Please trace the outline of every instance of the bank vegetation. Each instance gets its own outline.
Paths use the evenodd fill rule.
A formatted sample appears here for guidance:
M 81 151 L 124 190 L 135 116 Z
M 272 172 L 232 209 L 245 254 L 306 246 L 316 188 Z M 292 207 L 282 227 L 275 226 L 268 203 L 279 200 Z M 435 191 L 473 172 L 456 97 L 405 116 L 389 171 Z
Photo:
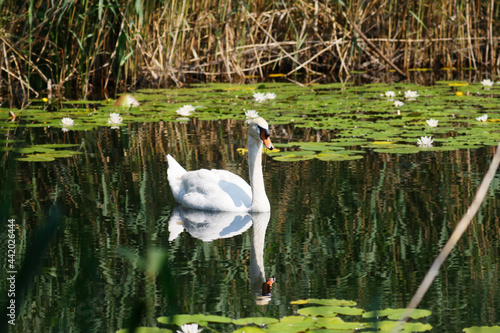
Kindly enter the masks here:
M 403 77 L 413 68 L 441 69 L 446 68 L 495 68 L 499 66 L 500 4 L 494 0 L 377 0 L 373 1 L 323 0 L 304 1 L 237 0 L 88 0 L 72 1 L 64 0 L 24 1 L 0 0 L 0 90 L 3 96 L 33 96 L 74 93 L 82 99 L 96 93 L 106 96 L 115 92 L 147 87 L 181 86 L 190 82 L 266 80 L 277 76 L 309 82 L 325 76 L 346 76 L 356 70 L 379 71 L 394 71 Z

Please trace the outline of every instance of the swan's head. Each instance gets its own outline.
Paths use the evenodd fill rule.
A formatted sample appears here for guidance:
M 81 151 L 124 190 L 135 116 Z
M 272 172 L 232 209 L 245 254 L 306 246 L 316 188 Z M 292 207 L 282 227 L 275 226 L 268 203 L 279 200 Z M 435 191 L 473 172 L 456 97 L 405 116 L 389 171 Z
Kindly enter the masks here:
M 274 148 L 270 139 L 270 135 L 269 126 L 267 122 L 263 118 L 259 117 L 251 120 L 249 127 L 249 135 L 255 139 L 256 141 L 261 140 L 265 145 L 268 149 L 273 150 Z

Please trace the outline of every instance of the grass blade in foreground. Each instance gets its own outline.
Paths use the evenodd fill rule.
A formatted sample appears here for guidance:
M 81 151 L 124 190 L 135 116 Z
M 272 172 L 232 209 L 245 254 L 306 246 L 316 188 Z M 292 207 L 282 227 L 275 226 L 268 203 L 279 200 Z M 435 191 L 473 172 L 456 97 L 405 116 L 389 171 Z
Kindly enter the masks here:
M 407 309 L 400 318 L 399 325 L 395 326 L 392 332 L 400 332 L 407 319 L 416 308 L 434 280 L 438 273 L 441 266 L 465 231 L 474 217 L 485 198 L 489 187 L 494 177 L 500 163 L 500 143 L 499 141 L 494 157 L 488 170 L 473 200 L 466 213 L 459 222 L 456 227 L 450 238 L 441 251 L 433 263 L 416 292 L 408 304 Z

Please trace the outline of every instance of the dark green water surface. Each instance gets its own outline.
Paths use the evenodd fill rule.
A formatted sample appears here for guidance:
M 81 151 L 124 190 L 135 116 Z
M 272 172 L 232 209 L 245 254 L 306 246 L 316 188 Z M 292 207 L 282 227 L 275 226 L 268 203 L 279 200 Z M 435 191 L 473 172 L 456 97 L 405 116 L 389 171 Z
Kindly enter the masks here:
M 185 313 L 203 313 L 237 318 L 259 316 L 279 318 L 293 314 L 297 308 L 290 301 L 311 298 L 336 298 L 356 301 L 364 310 L 405 307 L 433 261 L 471 202 L 494 153 L 494 147 L 401 154 L 376 153 L 366 148 L 362 159 L 339 162 L 317 160 L 282 162 L 264 156 L 264 178 L 272 209 L 267 227 L 258 231 L 245 222 L 230 224 L 214 234 L 225 237 L 203 242 L 204 237 L 213 238 L 214 232 L 194 225 L 188 233 L 177 221 L 169 221 L 175 204 L 168 184 L 166 154 L 172 154 L 186 169 L 217 168 L 229 170 L 248 179 L 247 155 L 239 156 L 237 149 L 246 147 L 246 127 L 242 120 L 205 121 L 191 119 L 185 123 L 158 122 L 129 124 L 116 129 L 101 127 L 94 130 L 64 132 L 57 128 L 17 128 L 14 138 L 32 144 L 57 143 L 74 144 L 79 154 L 49 162 L 24 162 L 8 151 L 1 154 L 1 224 L 15 218 L 17 243 L 17 291 L 18 317 L 9 332 L 113 332 L 135 321 L 143 326 L 156 326 L 158 316 Z M 487 197 L 474 221 L 451 254 L 420 306 L 433 312 L 428 321 L 436 332 L 460 332 L 464 327 L 500 324 L 500 220 L 500 178 L 498 172 Z M 257 268 L 267 276 L 276 278 L 271 299 L 258 299 L 252 289 L 252 269 Z M 294 134 L 294 141 L 312 137 L 321 132 L 279 125 L 272 127 L 274 143 L 287 143 L 285 132 Z M 6 253 L 6 229 L 0 232 L 0 248 Z M 8 271 L 7 262 L 2 259 L 0 270 Z M 3 277 L 0 282 L 2 293 L 8 286 Z M 259 252 L 256 237 L 263 241 Z

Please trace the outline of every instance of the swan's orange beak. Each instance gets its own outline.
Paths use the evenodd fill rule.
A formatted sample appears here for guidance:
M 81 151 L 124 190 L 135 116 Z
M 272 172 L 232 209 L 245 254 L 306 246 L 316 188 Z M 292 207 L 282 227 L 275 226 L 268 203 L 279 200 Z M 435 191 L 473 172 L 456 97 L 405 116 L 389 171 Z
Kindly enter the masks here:
M 260 134 L 262 140 L 265 145 L 269 150 L 273 150 L 274 148 L 272 143 L 270 139 L 269 132 L 264 130 L 262 130 Z

